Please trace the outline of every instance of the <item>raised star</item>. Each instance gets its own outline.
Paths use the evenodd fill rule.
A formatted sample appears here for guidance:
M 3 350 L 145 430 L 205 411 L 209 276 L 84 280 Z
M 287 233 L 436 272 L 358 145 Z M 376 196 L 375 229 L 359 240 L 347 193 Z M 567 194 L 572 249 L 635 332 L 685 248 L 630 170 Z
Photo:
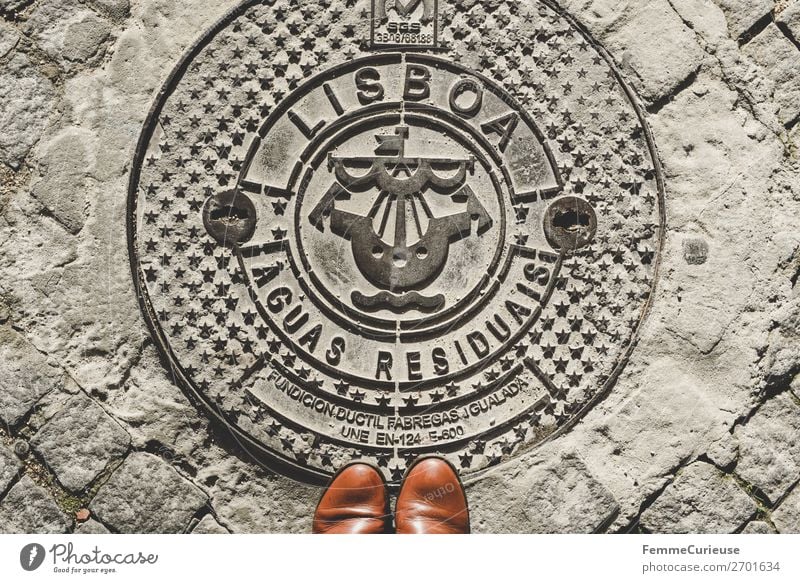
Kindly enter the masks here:
M 490 453 L 486 454 L 486 458 L 489 465 L 493 465 L 498 463 L 502 460 L 502 455 L 496 451 L 491 451 Z
M 459 392 L 460 390 L 460 386 L 451 381 L 451 382 L 444 387 L 447 391 L 447 395 L 450 397 L 456 396 Z
M 399 480 L 402 478 L 405 471 L 406 463 L 402 460 L 395 460 L 392 464 L 388 466 L 391 476 L 393 480 Z
M 420 398 L 420 397 L 419 393 L 413 393 L 403 397 L 403 400 L 406 406 L 413 406 L 417 404 Z

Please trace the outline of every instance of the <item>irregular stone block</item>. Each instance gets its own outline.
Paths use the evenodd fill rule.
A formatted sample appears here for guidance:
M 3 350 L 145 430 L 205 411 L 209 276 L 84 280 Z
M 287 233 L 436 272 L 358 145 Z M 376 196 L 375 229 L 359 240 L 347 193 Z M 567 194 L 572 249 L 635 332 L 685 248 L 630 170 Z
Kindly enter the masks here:
M 800 408 L 787 392 L 768 400 L 746 424 L 737 428 L 735 433 L 740 445 L 740 457 L 736 470 L 741 477 L 761 490 L 767 495 L 770 501 L 777 501 L 800 476 L 800 441 L 796 438 L 800 433 Z
M 0 419 L 9 425 L 14 425 L 27 414 L 39 399 L 49 392 L 60 382 L 61 372 L 49 364 L 43 356 L 19 334 L 9 328 L 0 328 Z M 0 93 L 3 87 L 0 83 Z
M 609 521 L 617 512 L 619 508 L 616 501 L 609 491 L 591 474 L 583 462 L 578 457 L 566 456 L 559 460 L 535 469 L 526 476 L 526 482 L 529 486 L 528 493 L 524 501 L 524 510 L 530 522 L 530 529 L 525 532 L 538 533 L 591 533 L 596 531 Z
M 757 508 L 755 501 L 740 488 L 731 477 L 726 475 L 710 464 L 698 462 L 687 466 L 642 515 L 640 523 L 651 532 L 669 534 L 692 533 L 699 534 L 732 533 L 753 515 Z
M 753 122 L 744 121 L 740 110 L 741 100 L 737 92 L 709 73 L 702 72 L 689 90 L 683 92 L 651 119 L 670 187 L 671 216 L 682 224 L 690 224 L 698 214 L 713 212 L 713 221 L 706 220 L 703 225 L 714 226 L 714 232 L 702 234 L 711 249 L 702 270 L 703 278 L 694 284 L 681 281 L 680 286 L 687 290 L 693 289 L 705 300 L 721 296 L 725 304 L 735 300 L 737 305 L 752 292 L 755 282 L 747 280 L 748 270 L 745 265 L 735 274 L 728 271 L 744 263 L 738 254 L 742 248 L 750 248 L 738 232 L 724 227 L 736 221 L 748 226 L 748 231 L 763 231 L 759 215 L 753 213 L 754 201 L 767 196 L 769 179 L 776 169 L 783 148 L 777 140 L 760 138 Z M 696 326 L 718 327 L 718 320 L 728 320 L 715 313 L 702 319 Z M 721 208 L 723 203 L 731 203 L 731 198 L 742 213 Z M 707 280 L 715 284 L 709 298 L 704 297 Z M 721 192 L 727 193 L 726 199 L 716 200 Z M 731 177 L 741 175 L 734 184 Z M 722 328 L 727 327 L 727 321 L 723 321 Z
M 789 533 L 800 534 L 800 486 L 796 486 L 793 490 L 783 501 L 777 509 L 773 511 L 772 516 L 773 521 L 780 533 Z
M 112 459 L 122 456 L 128 449 L 130 438 L 126 431 L 97 404 L 81 392 L 67 402 L 63 409 L 45 424 L 32 440 L 32 445 L 42 456 L 46 464 L 52 469 L 60 483 L 69 490 L 76 491 L 83 489 L 97 477 Z
M 321 494 L 320 489 L 269 472 L 265 472 L 229 453 L 233 438 L 228 436 L 230 443 L 224 449 L 214 446 L 202 453 L 203 466 L 198 473 L 197 480 L 205 485 L 212 497 L 215 514 L 231 531 L 242 534 L 272 532 L 304 534 L 311 531 L 314 510 Z M 221 441 L 215 437 L 215 442 Z
M 775 534 L 775 530 L 766 522 L 762 521 L 753 521 L 748 523 L 742 531 L 742 534 Z
M 0 19 L 0 58 L 6 56 L 16 46 L 20 39 L 20 34 L 14 26 Z
M 130 455 L 120 467 L 100 489 L 89 508 L 102 521 L 123 533 L 180 533 L 186 529 L 192 517 L 207 501 L 207 497 L 202 491 L 180 475 L 173 467 L 159 457 L 145 453 L 135 453 Z
M 111 32 L 110 22 L 91 13 L 86 13 L 68 25 L 64 33 L 64 42 L 62 54 L 65 58 L 74 61 L 85 61 L 96 54 Z
M 638 368 L 618 387 L 614 402 L 610 402 L 588 416 L 584 423 L 587 430 L 568 436 L 564 440 L 579 438 L 585 441 L 575 446 L 593 473 L 614 495 L 621 507 L 621 517 L 614 527 L 622 528 L 638 517 L 643 500 L 664 488 L 677 466 L 706 452 L 710 444 L 733 423 L 734 416 L 719 409 L 719 402 L 731 403 L 732 399 L 715 383 L 690 368 L 686 362 L 670 356 L 652 356 L 669 341 L 654 339 L 646 368 Z
M 744 53 L 762 67 L 765 76 L 775 84 L 774 99 L 780 108 L 779 116 L 784 123 L 789 123 L 800 115 L 800 86 L 797 82 L 798 49 L 780 30 L 776 25 L 770 24 L 743 49 Z
M 12 449 L 0 443 L 0 495 L 6 490 L 17 474 L 22 468 L 21 462 Z
M 40 180 L 35 182 L 32 189 L 34 195 L 70 233 L 77 234 L 84 226 L 87 202 L 86 180 L 89 163 L 85 139 L 77 132 L 69 131 L 48 143 L 39 163 Z
M 728 27 L 732 38 L 737 39 L 750 29 L 762 18 L 774 8 L 774 0 L 714 0 L 722 8 L 728 22 Z
M 470 508 L 470 514 L 471 532 L 478 534 L 502 534 L 526 532 L 529 528 L 529 521 L 523 505 L 520 501 L 527 492 L 522 487 L 521 482 L 523 477 L 520 472 L 507 473 L 504 469 L 497 469 L 485 477 L 475 482 L 466 484 L 466 495 Z M 497 514 L 498 509 L 502 509 L 501 514 Z
M 600 531 L 613 521 L 620 509 L 615 498 L 574 453 L 557 453 L 551 454 L 533 455 L 517 466 L 500 467 L 484 478 L 467 485 L 467 497 L 469 501 L 472 531 L 478 533 L 591 533 Z
M 796 376 L 800 371 L 800 298 L 795 298 L 786 303 L 770 314 L 770 318 L 774 324 L 774 328 L 770 331 L 767 352 L 764 360 L 767 380 L 774 386 L 785 386 L 786 382 Z
M 112 534 L 105 526 L 98 522 L 92 519 L 78 525 L 75 529 L 74 534 Z
M 792 35 L 796 40 L 800 41 L 800 3 L 794 2 L 785 9 L 776 15 L 776 21 L 786 26 Z
M 9 14 L 22 8 L 29 3 L 29 0 L 0 0 L 0 10 Z
M 16 52 L 0 70 L 0 129 L 0 162 L 4 162 L 15 169 L 19 167 L 33 146 L 37 143 L 46 127 L 55 102 L 55 90 L 52 82 L 31 63 L 26 55 Z
M 711 45 L 715 46 L 723 41 L 731 42 L 727 19 L 720 7 L 712 0 L 671 0 L 670 5 L 680 16 L 680 17 L 702 40 Z
M 38 485 L 28 476 L 23 476 L 0 503 L 0 533 L 23 533 L 52 534 L 65 533 L 70 525 L 70 521 L 57 505 L 48 491 Z
M 207 514 L 197 524 L 192 531 L 192 534 L 230 534 L 229 531 L 219 524 L 211 514 Z
M 114 392 L 104 404 L 109 413 L 125 425 L 132 437 L 134 447 L 143 448 L 150 442 L 169 444 L 177 455 L 190 456 L 193 451 L 200 449 L 207 434 L 198 430 L 208 423 L 191 404 L 181 391 L 162 370 L 154 348 L 149 345 L 144 351 L 138 364 L 131 369 L 125 391 Z
M 644 99 L 653 102 L 667 95 L 698 69 L 705 55 L 702 49 L 696 41 L 694 35 L 683 23 L 675 12 L 665 3 L 650 3 L 640 10 L 617 31 L 609 36 L 605 43 L 619 61 L 633 69 L 641 80 L 637 85 Z
M 130 0 L 89 0 L 89 2 L 92 6 L 100 11 L 105 13 L 114 18 L 118 18 L 119 19 L 127 17 L 130 13 Z
M 712 463 L 718 467 L 723 469 L 727 469 L 734 464 L 738 456 L 739 447 L 735 437 L 728 432 L 724 432 L 720 437 L 712 442 L 707 449 L 706 454 Z
M 27 20 L 25 30 L 42 50 L 46 53 L 66 71 L 71 72 L 73 63 L 86 61 L 98 53 L 111 32 L 111 25 L 106 19 L 77 2 L 60 0 L 40 0 L 34 6 Z
M 558 3 L 573 17 L 583 24 L 596 38 L 602 40 L 606 34 L 615 30 L 632 17 L 640 6 L 638 0 L 562 0 Z

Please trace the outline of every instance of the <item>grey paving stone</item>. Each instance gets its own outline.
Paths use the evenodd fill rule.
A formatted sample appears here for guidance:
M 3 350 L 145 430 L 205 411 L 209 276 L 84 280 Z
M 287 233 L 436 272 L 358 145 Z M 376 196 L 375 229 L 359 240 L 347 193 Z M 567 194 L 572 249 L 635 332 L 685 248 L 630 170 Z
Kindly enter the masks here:
M 742 534 L 775 534 L 775 530 L 765 521 L 753 521 L 748 523 L 742 531 Z
M 800 115 L 800 86 L 797 82 L 797 66 L 800 59 L 800 53 L 797 48 L 779 29 L 776 25 L 770 24 L 744 48 L 744 53 L 763 68 L 767 78 L 775 84 L 774 98 L 780 108 L 779 115 L 784 124 L 790 122 Z
M 737 474 L 764 492 L 772 502 L 779 499 L 800 476 L 800 442 L 797 438 L 800 433 L 800 408 L 787 392 L 773 398 L 763 405 L 747 424 L 737 427 L 736 433 L 740 446 L 740 458 L 736 468 Z
M 64 44 L 61 54 L 67 59 L 80 62 L 85 61 L 95 55 L 100 49 L 104 42 L 108 38 L 111 31 L 111 25 L 106 19 L 98 17 L 92 13 L 88 12 L 71 22 L 66 28 L 64 36 Z
M 111 460 L 122 456 L 128 449 L 130 442 L 129 434 L 97 404 L 83 393 L 79 393 L 68 401 L 62 410 L 47 422 L 31 440 L 31 444 L 42 456 L 47 465 L 51 468 L 59 482 L 66 488 L 73 491 L 81 490 L 94 480 Z
M 711 462 L 720 468 L 724 469 L 729 467 L 737 460 L 739 452 L 739 445 L 736 439 L 732 434 L 726 432 L 719 438 L 711 443 L 706 453 Z
M 100 489 L 90 505 L 92 512 L 104 523 L 124 533 L 181 533 L 187 528 L 193 515 L 207 502 L 207 497 L 202 491 L 180 475 L 176 470 L 161 458 L 147 453 L 133 453 Z
M 39 178 L 34 181 L 32 193 L 63 226 L 72 234 L 77 234 L 82 229 L 86 219 L 87 195 L 86 181 L 89 164 L 86 139 L 76 132 L 69 132 L 48 143 L 39 163 Z
M 737 39 L 754 26 L 757 22 L 774 8 L 774 0 L 714 0 L 722 9 L 726 16 L 731 36 L 735 39 Z
M 28 413 L 38 400 L 53 389 L 61 380 L 61 372 L 49 364 L 45 358 L 17 332 L 7 328 L 0 328 L 0 421 L 13 426 Z M 0 94 L 4 90 L 0 82 Z M 2 107 L 2 99 L 0 99 L 0 110 Z
M 11 13 L 22 8 L 29 3 L 29 0 L 0 0 L 0 10 Z
M 73 534 L 110 534 L 110 531 L 102 524 L 92 519 L 90 519 L 83 523 L 78 524 L 75 529 Z
M 712 0 L 671 0 L 670 4 L 688 26 L 698 35 L 700 44 L 715 46 L 720 43 L 731 43 L 728 21 L 722 9 Z
M 23 476 L 21 480 L 15 484 L 0 504 L 0 533 L 23 533 L 54 534 L 66 532 L 71 522 L 58 506 L 49 492 L 37 484 L 28 476 Z
M 229 531 L 219 524 L 211 514 L 208 514 L 203 517 L 193 529 L 191 534 L 230 534 Z
M 650 101 L 655 101 L 668 94 L 698 69 L 705 55 L 693 34 L 666 2 L 648 2 L 642 9 L 638 11 L 615 32 L 609 35 L 605 43 L 616 55 L 618 59 L 635 71 L 642 82 L 635 84 L 644 98 Z M 651 25 L 655 22 L 659 22 L 657 28 Z M 643 34 L 643 30 L 648 30 L 648 34 Z
M 800 3 L 795 1 L 782 11 L 776 15 L 776 21 L 784 25 L 788 28 L 794 39 L 800 41 Z
M 18 43 L 21 37 L 19 32 L 12 24 L 8 23 L 1 19 L 0 20 L 0 58 L 6 56 Z
M 177 455 L 189 455 L 195 448 L 201 448 L 206 435 L 205 431 L 199 430 L 206 425 L 207 421 L 172 382 L 168 375 L 162 371 L 154 348 L 148 346 L 142 353 L 140 361 L 130 372 L 125 390 L 114 393 L 104 404 L 106 410 L 122 423 L 126 424 L 133 440 L 133 446 L 142 449 L 150 442 L 169 444 Z
M 49 120 L 51 111 L 55 105 L 56 92 L 53 83 L 38 69 L 34 66 L 26 55 L 16 52 L 0 70 L 0 126 L 3 130 L 0 134 L 0 162 L 4 162 L 13 168 L 17 168 L 33 146 L 38 142 Z
M 101 12 L 103 12 L 114 18 L 120 19 L 129 15 L 131 6 L 130 5 L 130 0 L 89 0 L 89 4 Z
M 793 301 L 788 302 L 770 314 L 770 320 L 775 324 L 769 335 L 769 342 L 764 360 L 766 377 L 772 386 L 783 387 L 790 378 L 789 386 L 797 395 L 800 385 L 800 379 L 798 373 L 800 373 L 800 298 L 794 298 Z
M 321 495 L 320 489 L 285 477 L 261 470 L 218 447 L 212 447 L 203 453 L 202 467 L 197 476 L 197 481 L 206 487 L 211 497 L 215 515 L 232 531 L 239 534 L 274 532 L 306 534 L 310 532 L 315 507 Z
M 530 533 L 592 533 L 608 521 L 618 510 L 618 505 L 612 494 L 591 474 L 584 463 L 576 457 L 566 456 L 557 463 L 549 464 L 526 476 L 530 486 L 527 496 L 524 500 L 524 508 L 532 526 Z
M 687 466 L 641 516 L 641 525 L 652 532 L 673 534 L 690 533 L 705 534 L 734 532 L 753 516 L 757 508 L 756 502 L 742 490 L 731 477 L 726 475 L 710 464 L 698 462 Z
M 604 40 L 606 34 L 615 30 L 630 19 L 644 3 L 626 2 L 620 2 L 616 0 L 561 0 L 560 5 L 564 7 L 566 11 L 576 18 L 599 40 Z M 661 2 L 667 0 L 657 0 Z
M 800 486 L 796 486 L 793 490 L 772 513 L 772 520 L 780 533 L 784 533 L 800 534 Z
M 56 0 L 38 0 L 31 10 L 25 22 L 25 31 L 36 43 L 38 47 L 59 64 L 62 69 L 69 74 L 77 69 L 73 64 L 84 62 L 101 52 L 101 48 L 110 35 L 112 25 L 104 16 L 87 8 L 83 2 Z
M 12 447 L 8 447 L 0 443 L 0 494 L 6 491 L 8 487 L 22 468 L 23 464 L 15 454 Z
M 572 454 L 557 454 L 548 460 L 536 459 L 524 473 L 514 470 L 496 469 L 490 476 L 467 486 L 473 532 L 532 533 L 593 533 L 611 522 L 619 509 L 617 502 L 613 496 L 591 473 L 582 460 Z

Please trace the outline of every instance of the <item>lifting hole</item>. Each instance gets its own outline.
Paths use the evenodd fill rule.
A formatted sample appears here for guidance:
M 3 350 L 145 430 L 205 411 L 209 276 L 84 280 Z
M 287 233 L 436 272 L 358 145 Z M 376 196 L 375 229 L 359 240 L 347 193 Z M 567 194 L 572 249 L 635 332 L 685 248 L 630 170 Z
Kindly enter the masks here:
M 569 232 L 576 232 L 590 227 L 591 217 L 587 214 L 572 210 L 567 211 L 558 212 L 552 221 L 554 227 L 562 229 Z
M 249 212 L 245 209 L 231 205 L 227 205 L 216 209 L 211 212 L 210 215 L 211 220 L 233 223 L 241 221 L 245 221 L 249 219 Z

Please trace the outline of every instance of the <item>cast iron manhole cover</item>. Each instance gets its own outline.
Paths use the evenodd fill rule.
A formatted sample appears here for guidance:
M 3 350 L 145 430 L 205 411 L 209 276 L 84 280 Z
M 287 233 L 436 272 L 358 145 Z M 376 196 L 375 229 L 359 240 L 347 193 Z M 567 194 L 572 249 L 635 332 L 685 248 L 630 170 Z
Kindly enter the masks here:
M 318 482 L 352 459 L 370 459 L 396 481 L 414 457 L 435 452 L 446 456 L 467 475 L 477 472 L 530 448 L 570 425 L 610 386 L 629 353 L 653 290 L 662 233 L 662 184 L 651 138 L 636 102 L 608 58 L 584 31 L 548 2 L 402 0 L 289 2 L 244 2 L 207 33 L 175 69 L 146 122 L 132 173 L 129 216 L 131 262 L 143 309 L 159 347 L 184 387 L 234 430 L 249 449 L 300 478 Z

